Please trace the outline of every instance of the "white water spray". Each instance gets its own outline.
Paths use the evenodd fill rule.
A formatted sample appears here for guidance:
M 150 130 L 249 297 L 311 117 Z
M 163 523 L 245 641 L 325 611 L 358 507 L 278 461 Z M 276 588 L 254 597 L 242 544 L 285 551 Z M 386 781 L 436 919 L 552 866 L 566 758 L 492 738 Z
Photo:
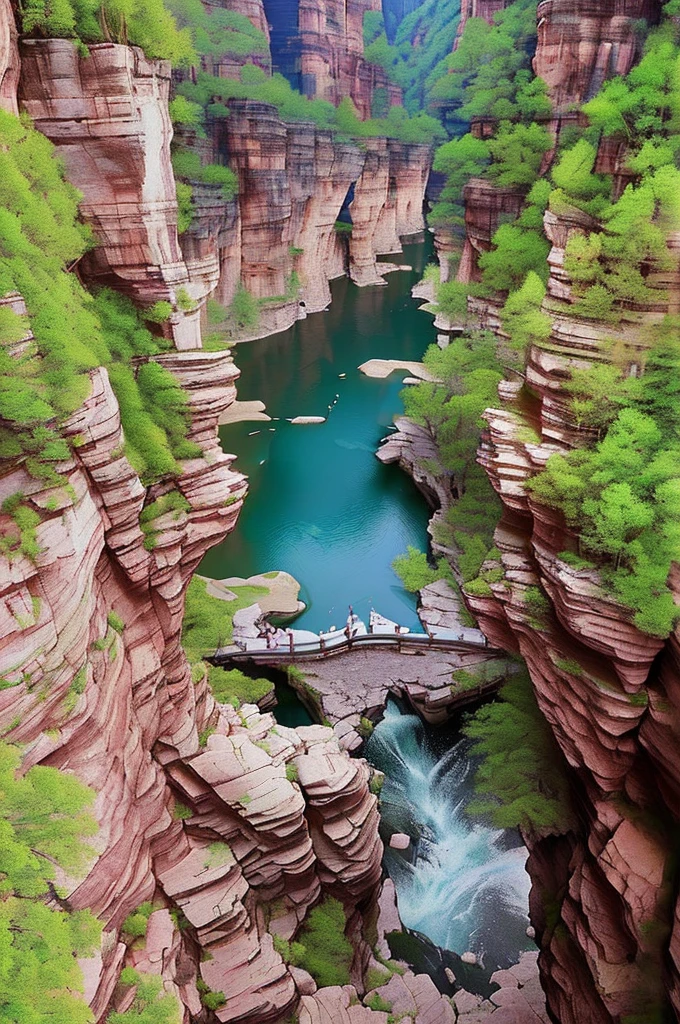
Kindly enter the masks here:
M 518 952 L 530 946 L 526 933 L 530 881 L 524 867 L 527 854 L 516 833 L 494 829 L 469 817 L 464 810 L 473 795 L 474 764 L 470 759 L 468 741 L 425 726 L 416 715 L 402 712 L 396 703 L 389 701 L 384 718 L 369 739 L 365 752 L 368 760 L 387 775 L 381 794 L 381 811 L 384 835 L 403 830 L 414 838 L 415 857 L 410 858 L 387 848 L 384 863 L 396 886 L 400 916 L 405 926 L 425 934 L 436 946 L 459 953 L 472 949 L 489 969 L 505 966 L 517 961 Z

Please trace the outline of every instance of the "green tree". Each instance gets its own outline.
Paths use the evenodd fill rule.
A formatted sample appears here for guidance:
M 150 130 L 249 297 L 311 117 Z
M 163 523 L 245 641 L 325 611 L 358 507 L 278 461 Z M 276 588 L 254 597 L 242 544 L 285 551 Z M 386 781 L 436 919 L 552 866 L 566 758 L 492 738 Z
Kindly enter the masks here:
M 500 692 L 500 700 L 483 706 L 467 722 L 463 730 L 474 742 L 472 753 L 483 758 L 475 777 L 477 800 L 468 807 L 468 813 L 489 816 L 498 828 L 519 827 L 526 833 L 537 835 L 566 832 L 575 825 L 565 760 L 555 741 L 551 728 L 537 705 L 528 673 L 522 672 L 504 685 Z
M 0 1023 L 7 1024 L 48 1024 L 57 1020 L 66 1024 L 89 1024 L 93 1019 L 88 1006 L 79 998 L 84 983 L 75 956 L 89 956 L 99 941 L 100 926 L 88 911 L 53 910 L 42 902 L 48 898 L 60 902 L 54 879 L 59 867 L 71 872 L 80 871 L 93 852 L 83 840 L 96 832 L 97 824 L 88 812 L 95 795 L 74 777 L 49 767 L 37 766 L 20 775 L 21 751 L 6 743 L 0 743 Z

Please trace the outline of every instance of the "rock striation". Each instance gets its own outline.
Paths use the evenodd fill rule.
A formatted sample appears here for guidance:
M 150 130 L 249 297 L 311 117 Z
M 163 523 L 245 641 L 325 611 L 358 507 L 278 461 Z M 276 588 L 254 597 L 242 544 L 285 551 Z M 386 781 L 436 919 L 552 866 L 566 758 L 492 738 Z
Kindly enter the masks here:
M 110 43 L 92 45 L 86 58 L 80 56 L 74 43 L 65 39 L 23 40 L 19 97 L 22 108 L 31 116 L 37 128 L 53 142 L 71 180 L 83 195 L 81 210 L 100 243 L 81 260 L 80 270 L 87 280 L 112 285 L 146 307 L 160 300 L 171 302 L 175 311 L 166 329 L 179 349 L 200 348 L 199 311 L 184 312 L 177 307 L 177 289 L 184 288 L 195 301 L 206 296 L 193 293 L 177 237 L 177 204 L 169 150 L 172 131 L 168 110 L 170 70 L 168 62 L 149 60 L 139 48 Z
M 349 271 L 358 284 L 384 283 L 376 259 L 379 254 L 401 251 L 400 237 L 424 230 L 423 206 L 431 155 L 429 146 L 409 145 L 386 139 L 367 139 L 365 149 L 351 143 L 338 143 L 329 132 L 308 123 L 284 123 L 274 106 L 250 100 L 230 100 L 230 116 L 215 126 L 214 151 L 225 152 L 240 181 L 238 199 L 225 204 L 215 186 L 194 185 L 194 221 L 182 238 L 182 246 L 194 292 L 215 287 L 214 297 L 227 307 L 241 285 L 260 302 L 260 323 L 251 336 L 261 336 L 285 329 L 308 313 L 325 309 L 331 298 L 329 281 Z M 354 227 L 350 238 L 338 235 L 335 224 L 353 189 L 353 197 L 349 209 Z
M 677 1010 L 678 976 L 673 951 L 677 910 L 671 885 L 672 832 L 677 821 L 677 760 L 671 755 L 667 740 L 678 731 L 676 638 L 666 642 L 638 631 L 629 612 L 604 589 L 595 569 L 574 567 L 562 554 L 575 548 L 575 539 L 558 513 L 537 503 L 523 486 L 555 451 L 567 450 L 579 442 L 579 427 L 571 418 L 563 384 L 573 368 L 586 368 L 607 359 L 613 337 L 626 342 L 632 366 L 641 325 L 661 318 L 662 295 L 645 310 L 622 310 L 619 326 L 606 329 L 575 314 L 570 280 L 564 266 L 564 252 L 570 236 L 589 227 L 577 211 L 558 216 L 547 212 L 544 225 L 552 245 L 548 294 L 543 309 L 552 319 L 551 338 L 530 350 L 524 390 L 519 383 L 504 382 L 499 389 L 503 408 L 486 412 L 488 427 L 478 456 L 505 508 L 496 536 L 505 578 L 490 585 L 491 596 L 467 598 L 490 641 L 519 651 L 528 665 L 539 705 L 567 760 L 581 813 L 581 831 L 557 838 L 527 837 L 531 855 L 528 866 L 533 882 L 531 908 L 541 947 L 539 963 L 550 1010 L 562 1024 L 605 1024 L 640 1012 L 641 999 L 659 1007 L 670 1000 Z M 529 598 L 537 586 L 547 598 L 544 612 L 537 612 Z
M 653 24 L 659 21 L 660 5 L 657 0 L 608 0 L 602 4 L 588 0 L 540 0 L 537 11 L 538 25 L 538 41 L 533 70 L 547 83 L 555 114 L 563 114 L 593 97 L 607 78 L 626 75 L 640 55 L 643 35 L 639 30 L 640 20 Z
M 134 993 L 116 984 L 125 965 L 162 977 L 165 990 L 179 998 L 184 1022 L 207 1017 L 200 997 L 206 986 L 227 996 L 214 1020 L 274 1022 L 292 1012 L 312 980 L 284 963 L 272 936 L 292 937 L 311 906 L 328 892 L 343 900 L 356 949 L 354 981 L 360 987 L 370 951 L 362 936 L 363 918 L 377 900 L 382 851 L 366 762 L 349 758 L 326 727 L 288 731 L 254 709 L 215 705 L 204 676 L 191 670 L 180 643 L 185 590 L 205 551 L 234 528 L 247 484 L 218 443 L 217 424 L 235 401 L 238 371 L 228 352 L 202 351 L 198 311 L 185 316 L 179 309 L 170 321 L 176 349 L 157 358 L 185 389 L 191 421 L 188 437 L 201 454 L 182 461 L 179 475 L 145 487 L 126 457 L 118 405 L 104 367 L 90 372 L 90 395 L 61 429 L 74 442 L 70 456 L 57 466 L 59 488 L 29 476 L 21 459 L 6 460 L 0 482 L 0 502 L 16 493 L 41 520 L 35 531 L 40 551 L 34 561 L 18 553 L 0 556 L 0 734 L 25 747 L 24 765 L 47 764 L 74 773 L 95 791 L 95 857 L 77 877 L 62 879 L 70 908 L 90 908 L 103 922 L 102 948 L 82 965 L 86 998 L 97 1022 L 129 1007 Z M 84 62 L 68 40 L 25 42 L 20 99 L 63 156 L 68 174 L 83 192 L 83 210 L 97 242 L 80 269 L 87 281 L 106 281 L 145 305 L 164 297 L 176 305 L 178 287 L 198 301 L 221 282 L 221 250 L 228 248 L 242 211 L 221 210 L 209 190 L 203 195 L 199 226 L 189 240 L 186 263 L 177 243 L 177 210 L 169 159 L 168 68 L 133 48 L 101 43 Z M 298 232 L 316 228 L 303 223 L 313 201 L 314 168 L 300 146 L 295 182 L 305 182 L 290 200 Z M 126 918 L 145 900 L 154 900 L 145 941 L 131 945 L 120 930 Z M 1 53 L 0 82 L 11 83 L 16 61 L 11 34 Z M 183 499 L 164 513 L 162 499 L 174 491 Z M 26 311 L 20 295 L 3 300 L 19 313 Z M 0 529 L 12 529 L 9 513 L 2 511 Z M 140 512 L 156 507 L 157 514 L 140 522 Z M 325 159 L 334 159 L 329 140 Z
M 298 0 L 299 61 L 302 92 L 310 97 L 328 100 L 336 105 L 346 96 L 351 97 L 361 118 L 372 117 L 372 102 L 376 88 L 385 92 L 388 105 L 401 103 L 401 89 L 390 81 L 382 68 L 365 61 L 363 43 L 363 17 L 368 10 L 381 11 L 380 0 Z

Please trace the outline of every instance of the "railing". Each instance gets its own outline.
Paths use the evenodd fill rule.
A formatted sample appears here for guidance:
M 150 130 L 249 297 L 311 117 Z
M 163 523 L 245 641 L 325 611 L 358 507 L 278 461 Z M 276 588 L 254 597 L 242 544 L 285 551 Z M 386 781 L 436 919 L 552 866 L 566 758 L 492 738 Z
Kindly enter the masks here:
M 335 636 L 330 640 L 323 637 L 313 643 L 295 643 L 293 636 L 289 635 L 288 647 L 239 649 L 234 646 L 218 649 L 210 659 L 214 664 L 219 664 L 236 660 L 271 661 L 306 660 L 323 658 L 350 651 L 356 648 L 396 648 L 398 652 L 409 649 L 423 650 L 447 650 L 467 652 L 485 650 L 494 655 L 502 656 L 504 652 L 489 646 L 488 641 L 479 641 L 439 637 L 431 633 L 366 633 L 348 637 L 338 630 L 336 642 Z

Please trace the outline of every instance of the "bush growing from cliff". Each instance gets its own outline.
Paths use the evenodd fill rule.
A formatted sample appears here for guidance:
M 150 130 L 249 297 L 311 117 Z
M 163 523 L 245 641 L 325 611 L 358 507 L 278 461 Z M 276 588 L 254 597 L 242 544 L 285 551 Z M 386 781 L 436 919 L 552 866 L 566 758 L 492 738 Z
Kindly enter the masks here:
M 501 700 L 485 705 L 468 719 L 463 731 L 474 743 L 472 753 L 483 758 L 475 778 L 476 801 L 468 805 L 468 814 L 489 816 L 497 828 L 518 827 L 532 834 L 562 833 L 573 827 L 575 820 L 571 805 L 569 784 L 566 774 L 566 762 L 556 743 L 549 725 L 539 710 L 528 673 L 524 672 L 515 676 L 503 686 L 499 695 Z
M 135 375 L 130 364 L 135 357 L 150 357 L 169 347 L 169 342 L 153 336 L 143 325 L 131 301 L 105 288 L 93 298 L 82 288 L 76 276 L 64 269 L 77 261 L 91 243 L 90 233 L 78 223 L 77 192 L 63 180 L 62 169 L 47 139 L 6 112 L 0 111 L 0 295 L 18 291 L 26 302 L 28 317 L 5 317 L 5 337 L 16 340 L 16 332 L 28 322 L 35 338 L 18 357 L 4 345 L 0 346 L 0 415 L 11 429 L 5 438 L 6 455 L 24 456 L 27 471 L 53 485 L 60 482 L 53 465 L 68 458 L 68 448 L 59 435 L 58 424 L 84 401 L 90 390 L 89 370 L 105 365 L 121 407 L 122 422 L 134 466 L 148 479 L 179 472 L 176 457 L 184 457 L 188 415 L 176 380 L 157 364 Z M 169 408 L 161 408 L 154 393 L 140 391 L 139 376 L 143 380 L 163 381 L 164 398 L 173 397 Z
M 392 568 L 402 582 L 405 589 L 410 592 L 417 592 L 426 586 L 439 580 L 450 577 L 450 569 L 445 560 L 439 559 L 435 568 L 430 565 L 427 555 L 409 544 L 407 553 L 397 556 L 392 563 Z
M 149 57 L 169 59 L 175 66 L 195 63 L 196 56 L 188 30 L 178 28 L 174 18 L 162 0 L 105 0 L 59 0 L 58 4 L 46 0 L 24 0 L 20 7 L 22 33 L 27 36 L 64 37 L 91 43 L 110 41 L 140 46 Z
M 646 361 L 651 375 L 619 382 L 604 412 L 603 426 L 614 415 L 604 434 L 592 447 L 550 457 L 545 470 L 528 484 L 535 498 L 562 511 L 568 523 L 579 532 L 582 553 L 599 561 L 603 582 L 634 614 L 634 620 L 639 629 L 662 638 L 668 634 L 680 613 L 666 584 L 670 568 L 680 549 L 680 535 L 677 528 L 680 500 L 677 396 L 680 367 L 680 335 L 676 322 L 671 317 L 659 329 Z M 578 378 L 572 390 L 581 394 L 584 385 Z M 604 374 L 605 387 L 610 375 Z
M 111 1012 L 106 1019 L 106 1024 L 179 1024 L 180 1016 L 180 1008 L 176 999 L 163 991 L 163 981 L 160 976 L 146 975 L 131 968 L 125 968 L 121 975 L 121 982 L 125 987 L 135 985 L 134 999 L 130 1008 L 123 1012 Z
M 453 338 L 445 349 L 430 345 L 424 356 L 425 366 L 441 383 L 423 382 L 405 389 L 402 393 L 406 415 L 426 428 L 435 441 L 441 466 L 440 475 L 449 479 L 454 502 L 437 524 L 435 538 L 437 542 L 455 551 L 454 560 L 458 579 L 467 580 L 475 578 L 493 543 L 493 533 L 500 514 L 500 504 L 484 472 L 475 462 L 482 424 L 481 413 L 496 400 L 498 383 L 502 379 L 496 353 L 496 341 L 492 333 L 476 331 Z
M 455 51 L 447 56 L 435 70 L 430 78 L 429 101 L 431 108 L 441 110 L 446 122 L 454 129 L 474 117 L 488 117 L 503 120 L 521 116 L 529 120 L 551 114 L 543 83 L 532 78 L 530 62 L 536 35 L 536 0 L 516 0 L 503 11 L 495 15 L 493 26 L 481 18 L 470 18 Z
M 84 842 L 98 828 L 89 811 L 95 795 L 74 777 L 51 767 L 36 766 L 19 776 L 21 754 L 16 747 L 0 742 L 0 1021 L 4 1023 L 66 1021 L 70 1024 L 90 1024 L 92 1012 L 79 995 L 83 990 L 83 978 L 75 957 L 91 955 L 98 946 L 101 927 L 89 911 L 56 910 L 44 904 L 56 894 L 55 880 L 59 867 L 70 873 L 81 871 L 94 852 Z
M 254 25 L 247 16 L 239 12 L 218 7 L 205 7 L 200 0 L 165 0 L 167 6 L 174 16 L 178 25 L 187 30 L 191 35 L 196 51 L 199 55 L 218 58 L 224 56 L 244 57 L 267 56 L 269 51 L 267 39 L 263 32 Z
M 294 945 L 298 947 L 298 965 L 309 972 L 320 987 L 350 984 L 350 968 L 354 953 L 352 945 L 345 935 L 346 920 L 342 902 L 327 896 L 323 902 L 313 908 L 307 917 Z

